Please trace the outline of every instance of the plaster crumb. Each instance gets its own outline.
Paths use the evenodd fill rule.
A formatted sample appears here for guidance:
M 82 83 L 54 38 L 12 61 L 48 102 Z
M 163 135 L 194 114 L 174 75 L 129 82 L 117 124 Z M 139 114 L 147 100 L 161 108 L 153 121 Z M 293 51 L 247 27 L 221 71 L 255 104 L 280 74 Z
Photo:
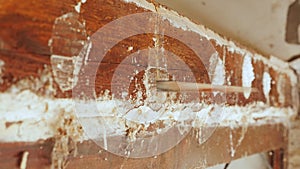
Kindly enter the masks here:
M 25 151 L 22 156 L 20 167 L 20 169 L 26 169 L 27 165 L 28 158 L 29 152 L 27 151 Z
M 83 4 L 87 2 L 87 0 L 81 0 L 82 5 Z
M 269 104 L 270 99 L 269 98 L 269 94 L 271 90 L 271 82 L 272 80 L 270 74 L 268 72 L 264 72 L 263 75 L 263 82 L 262 80 L 263 86 L 263 92 L 268 104 Z
M 127 50 L 128 52 L 133 50 L 133 47 L 131 46 L 129 46 Z
M 242 73 L 242 85 L 243 87 L 247 87 L 251 88 L 249 90 L 247 89 L 244 90 L 244 96 L 246 99 L 250 97 L 251 91 L 252 83 L 255 78 L 254 71 L 253 67 L 252 62 L 251 56 L 248 54 L 247 53 L 244 57 Z

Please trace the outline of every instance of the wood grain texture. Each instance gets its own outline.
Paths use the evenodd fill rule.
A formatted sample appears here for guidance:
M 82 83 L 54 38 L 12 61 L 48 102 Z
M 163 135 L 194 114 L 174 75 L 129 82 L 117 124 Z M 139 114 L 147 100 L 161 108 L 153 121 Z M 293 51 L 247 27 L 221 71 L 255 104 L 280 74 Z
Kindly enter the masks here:
M 49 0 L 45 1 L 41 0 L 23 1 L 16 0 L 12 1 L 0 1 L 0 59 L 5 63 L 2 78 L 4 82 L 0 86 L 0 92 L 5 92 L 20 81 L 26 79 L 33 82 L 26 86 L 18 86 L 34 91 L 40 95 L 54 98 L 72 98 L 72 91 L 62 91 L 57 83 L 52 84 L 56 91 L 52 93 L 47 92 L 47 86 L 36 86 L 34 82 L 42 80 L 42 70 L 51 69 L 50 60 L 52 53 L 48 43 L 53 34 L 53 26 L 56 19 L 69 12 L 75 12 L 74 7 L 78 2 L 74 0 Z M 236 149 L 234 157 L 230 157 L 230 143 L 229 136 L 232 131 L 234 145 L 242 135 L 242 128 L 233 129 L 227 128 L 218 128 L 210 140 L 201 145 L 197 143 L 193 131 L 181 143 L 171 150 L 155 158 L 137 159 L 128 159 L 111 154 L 103 150 L 91 141 L 78 143 L 78 155 L 74 157 L 69 156 L 67 168 L 133 168 L 185 168 L 198 167 L 203 165 L 208 166 L 219 163 L 223 163 L 250 154 L 285 148 L 285 127 L 280 124 L 262 126 L 249 126 L 242 142 Z M 119 64 L 131 54 L 141 50 L 153 47 L 153 34 L 149 33 L 130 37 L 119 42 L 106 54 L 97 71 L 96 86 L 95 91 L 99 95 L 107 89 L 111 89 L 113 85 L 120 85 L 130 79 L 120 75 L 119 84 L 112 84 L 112 78 L 118 67 L 122 73 L 133 69 L 137 66 L 130 63 L 122 64 L 121 69 Z M 82 5 L 78 20 L 85 23 L 85 29 L 87 36 L 91 36 L 99 29 L 109 22 L 130 14 L 145 12 L 148 11 L 133 4 L 117 0 L 89 0 Z M 49 140 L 32 143 L 19 142 L 13 143 L 0 143 L 0 169 L 19 168 L 22 152 L 29 152 L 27 168 L 50 168 L 51 162 L 51 154 L 54 144 L 54 139 Z M 259 60 L 252 60 L 255 76 L 252 86 L 260 91 L 252 94 L 246 99 L 242 93 L 231 93 L 226 95 L 226 104 L 243 106 L 255 102 L 266 102 L 266 98 L 263 93 L 262 78 L 264 70 L 269 70 L 271 76 L 274 80 L 270 94 L 270 106 L 281 107 L 288 107 L 293 104 L 290 76 L 283 74 L 285 85 L 283 93 L 286 99 L 284 103 L 280 102 L 276 84 L 278 80 L 280 73 Z M 209 83 L 209 75 L 202 62 L 187 45 L 174 38 L 165 36 L 163 45 L 165 49 L 178 56 L 177 60 L 173 58 L 170 60 L 169 71 L 178 74 L 178 80 L 183 79 L 188 70 L 180 64 L 179 59 L 187 64 L 195 76 L 196 82 Z M 229 51 L 228 46 L 221 46 L 213 39 L 209 40 L 217 52 L 220 58 L 225 60 L 226 85 L 242 86 L 243 55 Z M 191 43 L 195 43 L 204 49 L 204 53 L 211 54 L 205 43 L 200 43 L 194 39 L 201 39 L 200 35 L 191 31 L 185 31 L 178 28 L 173 29 L 183 34 L 185 39 Z M 140 61 L 140 67 L 146 68 L 148 63 L 146 59 Z M 200 99 L 205 99 L 213 95 L 207 95 Z M 130 45 L 134 49 L 127 52 Z
M 112 154 L 104 150 L 91 141 L 86 141 L 77 144 L 78 150 L 77 157 L 69 156 L 66 168 L 70 169 L 95 168 L 109 168 L 116 169 L 122 167 L 125 169 L 154 168 L 189 168 L 214 165 L 216 164 L 225 163 L 238 158 L 256 153 L 265 152 L 282 148 L 285 144 L 285 127 L 281 125 L 264 125 L 260 126 L 249 126 L 244 134 L 242 128 L 231 129 L 227 128 L 217 128 L 212 137 L 203 144 L 199 144 L 195 138 L 196 130 L 190 132 L 187 137 L 180 142 L 176 147 L 156 157 L 137 159 L 129 159 Z M 15 169 L 19 168 L 20 159 L 24 151 L 28 151 L 29 153 L 28 163 L 27 164 L 28 168 L 50 168 L 51 162 L 49 160 L 51 156 L 51 150 L 53 147 L 53 140 L 47 140 L 35 143 L 0 143 L 0 168 L 4 169 L 8 168 Z M 235 146 L 233 149 L 235 152 L 233 158 L 231 155 L 231 149 L 230 132 L 233 138 L 232 141 Z M 240 145 L 236 146 L 238 141 L 242 137 L 244 137 Z M 253 146 L 254 139 L 255 141 Z
M 60 2 L 53 0 L 44 2 L 40 1 L 23 2 L 11 1 L 4 2 L 1 6 L 0 21 L 1 28 L 0 33 L 1 46 L 0 53 L 0 59 L 5 62 L 5 71 L 2 77 L 4 82 L 0 87 L 0 91 L 5 91 L 13 84 L 22 79 L 30 77 L 40 77 L 39 70 L 43 70 L 47 66 L 51 68 L 50 61 L 51 52 L 47 42 L 51 39 L 55 19 L 69 12 L 74 12 L 75 1 L 66 1 Z M 98 70 L 96 81 L 96 92 L 101 93 L 106 89 L 110 89 L 111 79 L 118 64 L 131 54 L 140 50 L 146 49 L 153 46 L 153 34 L 145 34 L 143 35 L 138 35 L 122 40 L 111 49 L 105 56 Z M 78 20 L 85 21 L 87 36 L 91 36 L 100 28 L 106 24 L 118 18 L 131 14 L 148 11 L 129 3 L 125 3 L 121 1 L 92 1 L 92 0 L 82 5 Z M 245 98 L 242 93 L 232 93 L 227 95 L 226 103 L 230 105 L 244 105 L 256 101 L 266 101 L 262 91 L 262 76 L 263 70 L 270 69 L 270 73 L 275 82 L 272 86 L 270 97 L 275 98 L 270 101 L 270 106 L 291 106 L 291 92 L 289 89 L 289 76 L 284 77 L 287 83 L 284 94 L 288 101 L 284 103 L 279 103 L 276 88 L 276 83 L 279 73 L 265 65 L 260 61 L 253 61 L 255 75 L 255 79 L 251 87 L 259 89 L 259 92 L 252 93 L 249 98 Z M 181 42 L 173 38 L 165 36 L 163 45 L 165 49 L 175 54 L 187 64 L 193 72 L 196 77 L 197 82 L 204 82 L 209 83 L 208 74 L 207 70 L 203 66 L 202 61 L 198 59 L 194 52 Z M 215 40 L 210 40 L 221 59 L 225 58 L 226 76 L 231 85 L 241 86 L 243 57 L 241 54 L 229 52 L 227 47 L 218 45 Z M 194 39 L 204 38 L 193 32 L 175 28 L 174 29 L 177 33 L 181 33 L 191 43 L 196 44 L 200 42 Z M 54 97 L 71 97 L 71 91 L 60 91 L 57 84 L 53 86 L 58 90 Z M 170 68 L 181 69 L 175 60 L 170 63 Z M 200 43 L 199 47 L 203 48 L 206 53 L 210 55 L 211 51 L 206 51 L 205 43 Z M 134 50 L 127 52 L 128 46 L 132 46 Z M 142 66 L 148 65 L 146 60 Z

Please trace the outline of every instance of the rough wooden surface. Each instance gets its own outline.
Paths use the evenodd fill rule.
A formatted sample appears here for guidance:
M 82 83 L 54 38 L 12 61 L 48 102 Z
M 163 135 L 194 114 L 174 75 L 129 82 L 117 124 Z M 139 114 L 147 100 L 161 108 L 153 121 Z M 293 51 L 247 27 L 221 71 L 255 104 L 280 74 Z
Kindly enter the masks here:
M 78 2 L 71 0 L 62 1 L 56 0 L 43 1 L 39 0 L 27 1 L 2 1 L 0 7 L 0 59 L 5 63 L 2 76 L 3 82 L 0 86 L 0 91 L 4 92 L 21 80 L 28 79 L 31 83 L 18 85 L 18 87 L 31 90 L 40 95 L 56 98 L 72 98 L 72 91 L 62 91 L 57 83 L 52 84 L 56 92 L 50 93 L 46 89 L 51 84 L 36 85 L 36 80 L 41 81 L 42 70 L 51 69 L 50 57 L 52 53 L 48 44 L 53 34 L 53 26 L 56 19 L 67 13 L 72 12 L 76 13 L 74 8 Z M 146 168 L 185 168 L 207 166 L 232 160 L 250 154 L 278 149 L 285 147 L 285 127 L 279 124 L 263 126 L 249 126 L 241 143 L 236 149 L 235 156 L 231 157 L 229 136 L 231 131 L 233 135 L 234 146 L 242 136 L 242 129 L 218 128 L 211 139 L 202 145 L 198 144 L 192 133 L 173 149 L 155 158 L 137 159 L 126 159 L 106 152 L 91 142 L 78 143 L 78 155 L 74 157 L 69 156 L 67 168 Z M 226 104 L 241 106 L 258 101 L 267 102 L 262 90 L 263 73 L 266 69 L 274 81 L 269 95 L 270 99 L 269 106 L 280 107 L 287 107 L 292 106 L 293 102 L 291 86 L 291 77 L 274 69 L 260 60 L 252 60 L 255 77 L 252 86 L 260 91 L 252 94 L 246 99 L 242 93 L 233 93 L 226 95 Z M 133 4 L 117 0 L 89 0 L 81 6 L 81 10 L 77 20 L 85 23 L 85 29 L 87 36 L 92 36 L 99 28 L 116 19 L 130 14 L 148 11 Z M 49 168 L 51 164 L 51 155 L 54 140 L 50 140 L 33 143 L 0 143 L 0 169 L 19 168 L 23 152 L 29 152 L 27 168 Z M 110 51 L 106 55 L 98 70 L 96 82 L 96 91 L 98 95 L 111 87 L 111 80 L 117 66 L 131 53 L 154 46 L 152 38 L 154 34 L 141 34 L 121 41 Z M 209 83 L 208 73 L 192 51 L 186 45 L 175 39 L 165 36 L 164 49 L 172 52 L 189 65 L 196 77 L 196 81 Z M 209 40 L 216 50 L 221 58 L 225 55 L 226 85 L 242 86 L 242 73 L 244 56 L 238 53 L 231 52 L 228 47 L 219 45 L 215 40 Z M 286 87 L 282 89 L 285 98 L 284 102 L 280 101 L 276 85 L 279 75 L 283 75 L 283 81 Z M 175 28 L 194 44 L 194 37 L 201 37 L 192 31 Z M 133 47 L 133 51 L 127 52 L 129 46 Z M 129 64 L 123 71 L 134 66 Z M 174 69 L 181 66 L 174 63 Z M 184 74 L 186 70 L 182 69 L 180 73 Z M 142 66 L 146 67 L 147 61 Z
M 291 122 L 291 127 L 289 131 L 289 138 L 287 151 L 288 161 L 288 168 L 299 168 L 300 166 L 300 141 L 299 143 L 300 137 L 300 123 L 299 119 Z
M 46 65 L 50 66 L 50 55 L 52 54 L 47 42 L 51 39 L 53 32 L 53 27 L 55 19 L 69 12 L 74 12 L 75 2 L 71 1 L 58 2 L 53 0 L 45 2 L 35 1 L 18 3 L 9 1 L 3 2 L 0 8 L 1 29 L 0 34 L 1 46 L 0 55 L 5 64 L 4 74 L 2 76 L 4 83 L 0 86 L 0 90 L 4 91 L 20 79 L 31 77 L 39 77 L 38 70 L 43 70 Z M 121 1 L 89 1 L 81 6 L 81 11 L 78 17 L 78 21 L 85 21 L 86 25 L 85 29 L 87 36 L 91 36 L 100 28 L 104 25 L 120 17 L 135 13 L 148 11 L 131 3 L 125 3 Z M 153 46 L 152 34 L 145 35 L 139 35 L 125 39 L 120 42 L 111 50 L 107 53 L 98 70 L 98 76 L 96 80 L 96 92 L 99 93 L 110 87 L 110 81 L 116 67 L 125 57 L 138 50 L 144 49 Z M 259 89 L 259 92 L 251 94 L 249 98 L 245 98 L 242 93 L 233 93 L 226 96 L 227 103 L 231 105 L 243 105 L 255 101 L 267 101 L 262 91 L 262 78 L 263 70 L 268 70 L 272 79 L 276 80 L 281 73 L 266 65 L 260 60 L 252 61 L 255 74 L 255 79 L 251 87 Z M 164 47 L 178 56 L 185 61 L 196 75 L 196 80 L 209 83 L 206 70 L 201 67 L 201 61 L 197 62 L 197 57 L 187 46 L 172 38 L 165 37 Z M 226 74 L 229 78 L 227 83 L 238 86 L 242 85 L 242 74 L 243 56 L 238 53 L 233 53 L 225 46 L 221 46 L 213 40 L 210 40 L 221 58 L 225 55 L 226 63 L 225 61 Z M 275 81 L 272 85 L 272 89 L 270 93 L 270 106 L 291 106 L 290 100 L 282 103 L 278 100 L 278 94 Z M 195 37 L 201 37 L 193 32 L 185 32 L 181 29 L 176 29 L 179 33 L 183 33 L 187 39 L 191 39 L 191 43 L 200 43 L 194 41 Z M 71 97 L 71 91 L 61 92 L 56 84 L 54 84 L 57 90 L 56 97 Z M 284 88 L 285 98 L 291 100 L 292 94 L 290 88 Z M 291 81 L 290 76 L 284 76 L 284 81 L 288 87 Z M 134 50 L 127 52 L 127 48 L 130 44 Z M 46 5 L 48 8 L 41 7 Z
M 202 144 L 198 143 L 193 131 L 173 149 L 161 155 L 155 157 L 140 159 L 127 159 L 123 157 L 117 156 L 105 151 L 91 141 L 87 141 L 77 144 L 78 148 L 76 157 L 69 155 L 67 167 L 65 167 L 70 169 L 79 168 L 119 168 L 123 167 L 124 169 L 131 168 L 135 169 L 142 168 L 187 168 L 211 166 L 220 163 L 225 163 L 238 158 L 252 154 L 257 153 L 280 149 L 284 147 L 285 143 L 285 127 L 281 125 L 264 125 L 262 126 L 248 127 L 246 133 L 242 132 L 242 128 L 237 129 L 221 128 L 217 128 L 215 132 L 209 140 Z M 19 167 L 22 155 L 25 151 L 29 152 L 28 160 L 27 164 L 28 168 L 50 168 L 51 163 L 50 159 L 53 146 L 53 139 L 36 143 L 0 143 L 0 168 L 3 169 L 9 168 L 14 169 Z M 234 157 L 231 156 L 232 152 L 231 150 L 230 132 L 232 132 L 233 139 L 232 142 L 234 146 L 233 149 L 235 152 Z M 242 137 L 244 137 L 240 145 L 237 145 L 238 140 Z M 277 162 L 277 166 L 281 163 Z M 71 154 L 75 153 L 72 150 Z

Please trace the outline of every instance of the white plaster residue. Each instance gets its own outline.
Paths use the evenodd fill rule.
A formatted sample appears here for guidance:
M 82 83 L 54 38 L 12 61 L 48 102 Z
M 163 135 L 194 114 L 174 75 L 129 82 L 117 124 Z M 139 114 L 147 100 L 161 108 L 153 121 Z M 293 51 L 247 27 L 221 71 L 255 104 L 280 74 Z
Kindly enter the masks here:
M 15 90 L 8 93 L 1 93 L 0 96 L 1 105 L 8 105 L 6 106 L 0 106 L 0 134 L 1 132 L 0 141 L 36 141 L 40 139 L 46 139 L 54 136 L 56 132 L 56 128 L 55 128 L 57 121 L 61 119 L 61 115 L 60 117 L 59 114 L 62 110 L 67 114 L 73 112 L 73 104 L 71 99 L 60 99 L 54 100 L 50 98 L 45 97 L 41 97 L 29 90 L 25 90 L 21 91 Z
M 82 5 L 83 4 L 87 2 L 87 0 L 81 0 Z
M 278 68 L 287 69 L 289 68 L 289 66 L 288 62 L 286 62 L 276 57 L 271 55 L 269 61 L 270 59 L 270 63 L 273 65 L 276 65 Z
M 252 83 L 255 78 L 254 71 L 253 67 L 252 62 L 251 56 L 248 54 L 247 53 L 244 57 L 243 65 L 242 76 L 242 83 L 243 87 L 247 87 L 251 88 L 252 87 Z M 249 98 L 249 97 L 251 93 L 251 89 L 247 90 L 245 88 L 244 92 L 244 96 L 245 98 Z
M 268 104 L 269 102 L 269 94 L 271 90 L 271 82 L 272 80 L 270 74 L 268 72 L 264 72 L 263 75 L 263 83 L 262 81 L 263 85 L 263 92 L 265 97 L 267 101 Z
M 223 62 L 220 58 L 217 52 L 215 52 L 211 57 L 209 61 L 210 62 L 209 73 L 210 78 L 213 85 L 224 85 L 225 81 L 225 68 Z
M 128 112 L 124 117 L 128 120 L 136 122 L 143 124 L 152 123 L 150 122 L 155 123 L 159 117 L 159 112 L 154 111 L 150 108 L 146 106 L 140 106 L 139 108 L 133 109 Z
M 154 12 L 155 10 L 155 6 L 151 3 L 145 0 L 123 0 L 124 2 L 131 3 L 135 3 L 138 7 L 142 7 L 142 8 L 150 10 Z
M 0 84 L 4 83 L 3 82 L 3 81 L 2 77 L 4 73 L 2 72 L 4 72 L 4 68 L 5 62 L 1 60 L 0 61 Z
M 243 126 L 245 123 L 254 125 L 258 125 L 268 123 L 280 123 L 288 119 L 296 113 L 290 108 L 280 108 L 270 107 L 262 103 L 254 103 L 245 107 L 233 106 L 228 106 L 222 107 L 222 113 L 217 111 L 218 118 L 214 120 L 215 116 L 210 115 L 212 110 L 216 108 L 211 105 L 201 104 L 199 112 L 194 112 L 188 108 L 196 103 L 184 104 L 179 103 L 175 104 L 169 103 L 168 109 L 153 111 L 149 106 L 142 106 L 139 108 L 134 108 L 127 116 L 128 120 L 124 116 L 125 110 L 123 101 L 115 99 L 101 99 L 97 101 L 97 106 L 101 108 L 99 113 L 91 112 L 90 116 L 86 113 L 84 118 L 91 118 L 86 123 L 92 126 L 89 128 L 94 129 L 96 125 L 101 125 L 102 122 L 109 124 L 106 133 L 108 137 L 114 135 L 123 135 L 127 130 L 126 125 L 132 122 L 132 127 L 136 126 L 140 122 L 145 122 L 145 128 L 151 122 L 152 124 L 158 121 L 162 121 L 167 126 L 174 124 L 174 121 L 179 121 L 194 120 L 193 127 L 209 126 L 219 124 L 222 126 Z M 72 99 L 56 99 L 38 96 L 38 95 L 29 90 L 17 91 L 19 90 L 4 93 L 0 93 L 1 104 L 10 106 L 0 106 L 0 140 L 5 142 L 8 141 L 35 141 L 52 137 L 56 134 L 58 128 L 52 127 L 57 125 L 62 119 L 60 118 L 74 115 L 74 104 Z M 101 116 L 107 120 L 102 121 L 95 118 Z M 82 139 L 88 139 L 85 135 Z
M 214 52 L 210 58 L 209 63 L 210 63 L 209 68 L 209 75 L 211 82 L 212 85 L 224 85 L 225 81 L 225 67 L 222 60 L 220 58 L 217 52 Z M 214 96 L 215 95 L 219 92 L 213 92 Z

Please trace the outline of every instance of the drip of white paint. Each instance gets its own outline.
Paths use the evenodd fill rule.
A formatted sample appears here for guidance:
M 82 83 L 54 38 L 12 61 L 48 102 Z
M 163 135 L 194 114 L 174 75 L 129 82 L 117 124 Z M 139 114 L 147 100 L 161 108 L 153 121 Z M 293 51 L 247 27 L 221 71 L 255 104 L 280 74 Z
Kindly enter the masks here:
M 242 73 L 242 83 L 243 87 L 247 87 L 251 88 L 252 87 L 252 83 L 255 78 L 253 67 L 251 59 L 251 56 L 248 54 L 247 53 L 244 57 Z M 251 89 L 247 90 L 244 90 L 244 96 L 246 99 L 250 97 L 251 91 Z
M 233 136 L 231 128 L 230 130 L 230 135 L 229 133 L 230 143 L 230 153 L 231 157 L 234 157 L 235 153 L 235 151 L 233 141 Z
M 22 156 L 20 167 L 20 169 L 26 169 L 27 165 L 28 158 L 29 152 L 27 151 L 25 151 Z
M 271 82 L 272 80 L 270 74 L 268 72 L 264 72 L 263 75 L 263 83 L 262 81 L 263 85 L 263 92 L 265 97 L 267 101 L 268 104 L 269 102 L 269 95 L 271 88 Z

